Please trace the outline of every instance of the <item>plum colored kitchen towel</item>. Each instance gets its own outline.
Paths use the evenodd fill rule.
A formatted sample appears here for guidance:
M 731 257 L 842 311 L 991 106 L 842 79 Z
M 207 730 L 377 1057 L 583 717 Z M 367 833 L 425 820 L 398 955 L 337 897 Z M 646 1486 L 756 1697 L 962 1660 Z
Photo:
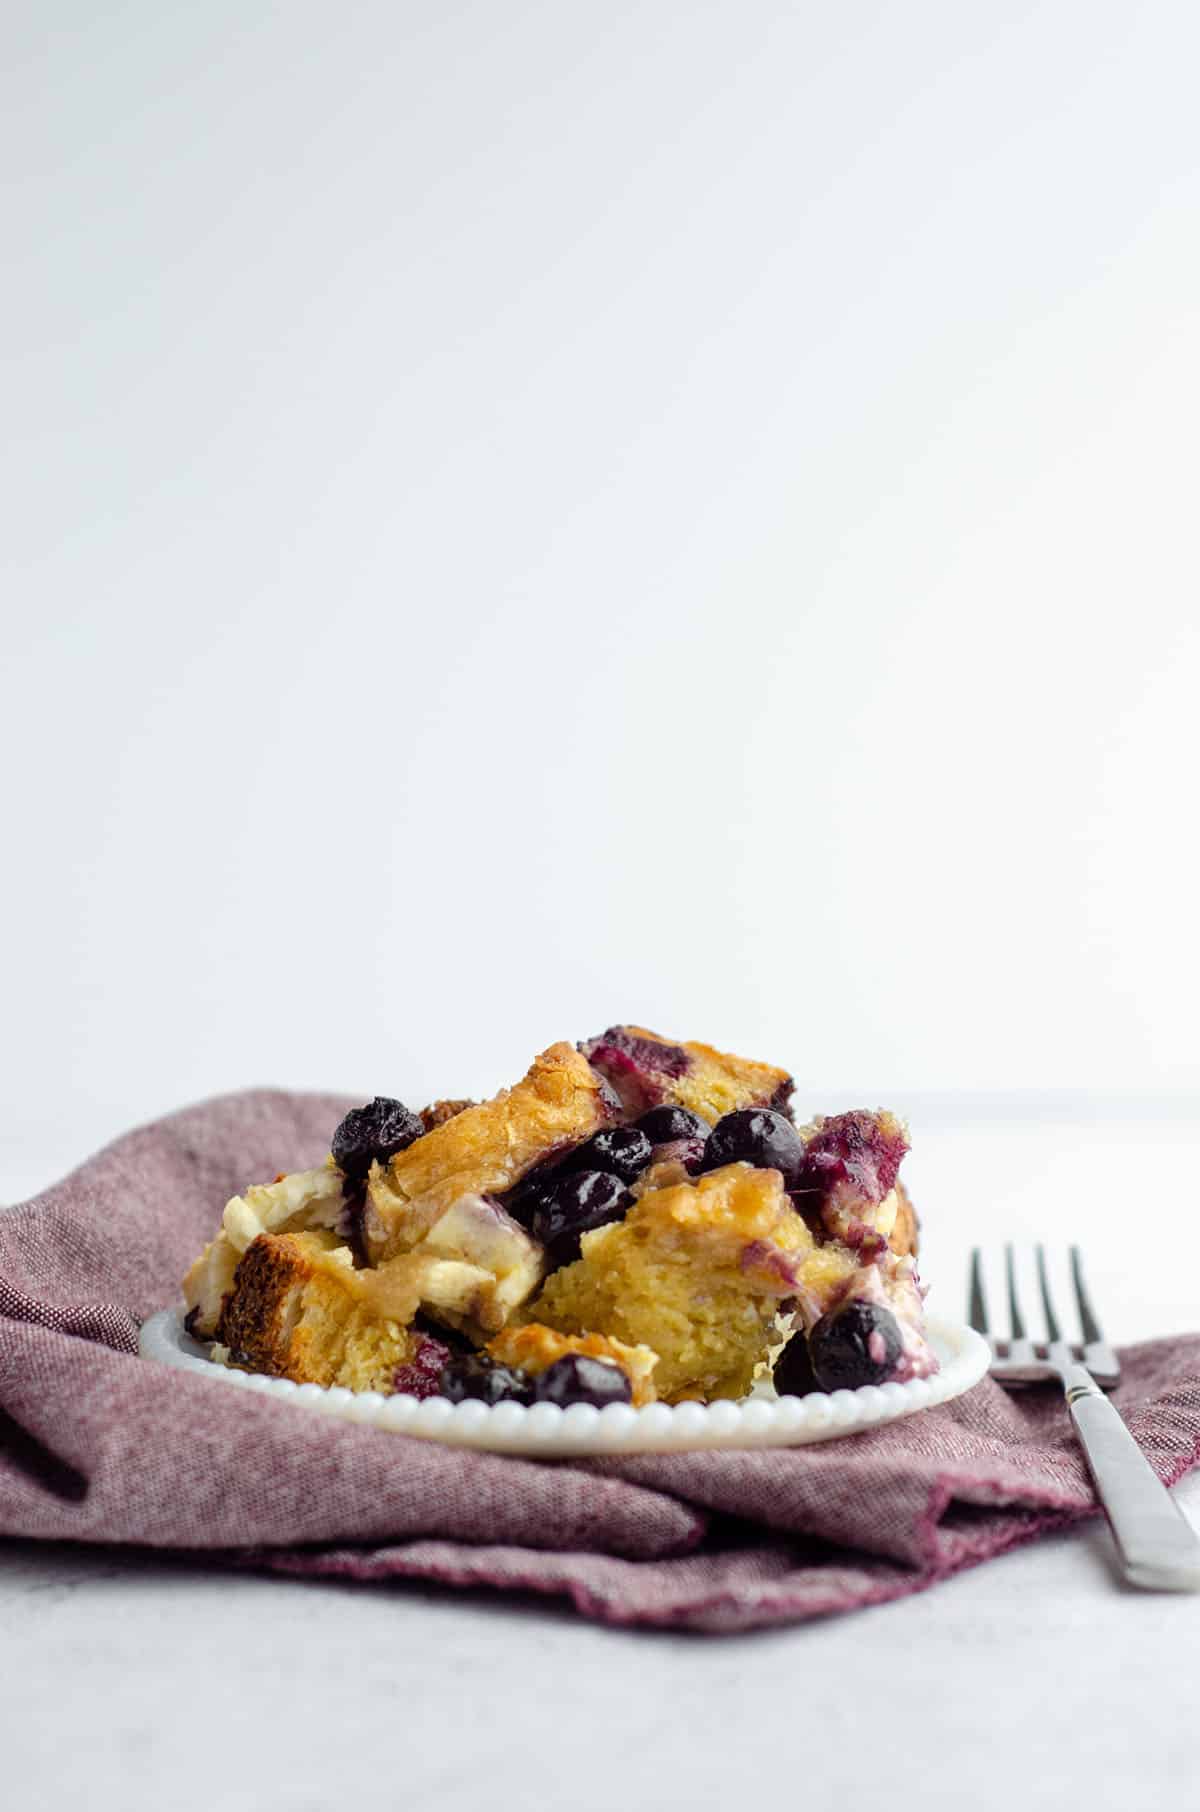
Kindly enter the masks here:
M 619 1624 L 731 1632 L 881 1603 L 924 1587 L 1045 1531 L 1096 1513 L 1095 1497 L 1057 1391 L 1008 1396 L 988 1379 L 954 1402 L 852 1438 L 796 1449 L 542 1463 L 459 1450 L 337 1421 L 136 1357 L 138 1319 L 178 1299 L 181 1274 L 216 1228 L 225 1199 L 252 1181 L 321 1161 L 346 1100 L 254 1090 L 194 1106 L 125 1136 L 38 1198 L 0 1212 L 0 1536 L 172 1549 L 220 1563 L 363 1581 L 409 1579 L 566 1596 L 584 1614 Z M 1126 1348 L 1118 1404 L 1159 1476 L 1172 1484 L 1200 1458 L 1200 1334 Z

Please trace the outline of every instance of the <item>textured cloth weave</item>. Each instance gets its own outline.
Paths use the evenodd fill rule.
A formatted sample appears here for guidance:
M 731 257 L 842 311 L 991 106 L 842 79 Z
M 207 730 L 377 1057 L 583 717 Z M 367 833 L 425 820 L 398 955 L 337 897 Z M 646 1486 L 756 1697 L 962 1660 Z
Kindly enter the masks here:
M 545 1463 L 468 1452 L 345 1424 L 136 1358 L 138 1319 L 177 1299 L 180 1276 L 216 1227 L 224 1200 L 249 1182 L 321 1161 L 345 1100 L 256 1090 L 194 1106 L 124 1137 L 39 1198 L 0 1213 L 0 1535 L 181 1550 L 219 1562 L 367 1581 L 405 1578 L 565 1595 L 585 1614 L 619 1624 L 733 1631 L 852 1609 L 910 1593 L 1044 1531 L 1095 1513 L 1094 1496 L 1057 1391 L 1008 1396 L 988 1379 L 960 1400 L 861 1436 L 799 1449 Z M 1119 1406 L 1160 1477 L 1172 1484 L 1200 1458 L 1200 1334 L 1126 1349 Z

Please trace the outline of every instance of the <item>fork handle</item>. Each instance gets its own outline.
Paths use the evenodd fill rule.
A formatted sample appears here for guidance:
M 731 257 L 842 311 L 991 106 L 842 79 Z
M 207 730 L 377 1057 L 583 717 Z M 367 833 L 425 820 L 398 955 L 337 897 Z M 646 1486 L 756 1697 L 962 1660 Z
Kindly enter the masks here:
M 1099 1496 L 1109 1519 L 1124 1575 L 1131 1584 L 1149 1590 L 1174 1591 L 1200 1590 L 1200 1538 L 1142 1454 L 1124 1420 L 1084 1368 L 1073 1364 L 1064 1369 L 1065 1396 Z

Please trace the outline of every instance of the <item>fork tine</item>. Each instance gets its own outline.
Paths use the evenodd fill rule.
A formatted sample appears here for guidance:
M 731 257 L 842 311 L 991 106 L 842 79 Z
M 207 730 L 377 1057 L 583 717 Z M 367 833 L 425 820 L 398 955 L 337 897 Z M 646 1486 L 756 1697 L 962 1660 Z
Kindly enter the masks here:
M 1039 1242 L 1036 1248 L 1036 1260 L 1040 1290 L 1049 1341 L 1054 1344 L 1062 1339 L 1061 1330 L 1055 1313 L 1049 1285 L 1044 1245 Z
M 1006 1272 L 1011 1332 L 1013 1341 L 1026 1339 L 1026 1331 L 1020 1311 L 1016 1287 L 1014 1254 L 1013 1247 L 1010 1242 L 1005 1248 L 1006 1258 Z
M 971 1327 L 986 1337 L 988 1331 L 988 1318 L 982 1276 L 981 1248 L 972 1248 L 971 1258 L 968 1320 Z
M 1085 1343 L 1102 1342 L 1103 1335 L 1092 1307 L 1083 1278 L 1081 1252 L 1077 1244 L 1070 1247 L 1070 1260 L 1072 1279 Z

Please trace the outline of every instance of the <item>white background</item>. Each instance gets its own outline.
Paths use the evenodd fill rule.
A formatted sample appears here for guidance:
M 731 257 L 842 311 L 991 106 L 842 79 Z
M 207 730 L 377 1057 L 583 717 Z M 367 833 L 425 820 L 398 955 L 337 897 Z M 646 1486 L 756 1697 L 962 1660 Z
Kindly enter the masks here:
M 1166 1235 L 1195 1204 L 1197 830 L 1200 15 L 1188 4 L 509 0 L 8 2 L 0 60 L 3 802 L 0 1200 L 40 1185 L 125 1125 L 204 1094 L 257 1081 L 425 1096 L 494 1089 L 545 1043 L 626 1017 L 791 1064 L 803 1110 L 889 1100 L 914 1115 L 912 1170 L 941 1311 L 956 1309 L 969 1242 L 1079 1233 L 1114 1335 L 1196 1325 L 1194 1274 Z M 1195 1603 L 1118 1593 L 1102 1529 L 1013 1556 L 868 1616 L 721 1644 L 614 1634 L 495 1601 L 207 1575 L 177 1561 L 11 1547 L 0 1560 L 9 1630 L 7 1772 L 57 1804 L 212 1806 L 214 1778 L 230 1807 L 394 1804 L 397 1778 L 449 1808 L 520 1795 L 539 1766 L 585 1812 L 645 1790 L 663 1808 L 724 1806 L 779 1779 L 779 1730 L 788 1731 L 813 1803 L 844 1799 L 864 1743 L 862 1679 L 883 1678 L 905 1721 L 885 1774 L 895 1805 L 1033 1812 L 1083 1802 L 1156 1812 L 1194 1789 Z
M 493 1090 L 544 1044 L 628 1018 L 791 1064 L 808 1108 L 1020 1095 L 1187 1103 L 1196 1087 L 1197 464 L 1200 147 L 1195 100 L 1200 23 L 1188 5 L 449 4 L 21 4 L 5 10 L 3 338 L 3 1088 L 9 1198 L 134 1121 L 201 1095 L 258 1081 L 426 1096 Z

